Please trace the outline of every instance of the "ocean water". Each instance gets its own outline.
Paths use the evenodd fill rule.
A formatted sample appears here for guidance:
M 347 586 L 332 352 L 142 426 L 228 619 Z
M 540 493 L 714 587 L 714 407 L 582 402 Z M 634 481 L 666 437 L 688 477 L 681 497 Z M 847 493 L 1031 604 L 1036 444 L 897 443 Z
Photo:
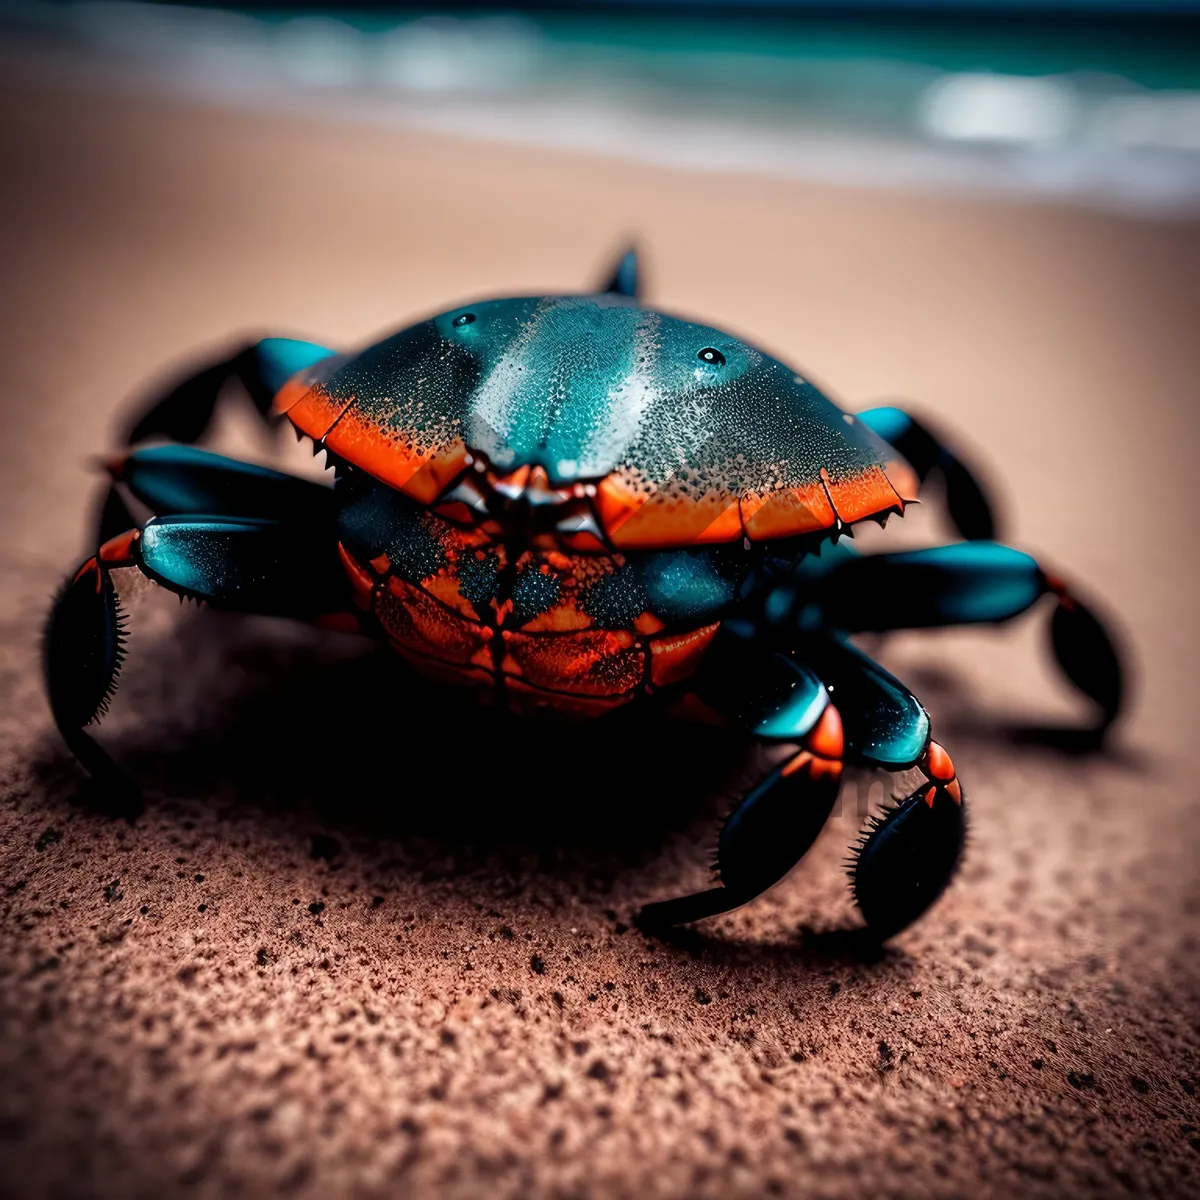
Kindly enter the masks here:
M 0 8 L 0 33 L 10 61 L 131 88 L 169 88 L 217 105 L 289 111 L 310 119 L 381 123 L 530 145 L 571 148 L 703 170 L 746 172 L 874 187 L 963 192 L 1078 203 L 1166 217 L 1200 213 L 1200 46 L 1152 23 L 924 20 L 886 16 L 795 20 L 710 14 L 644 15 L 635 11 L 470 15 L 435 13 L 348 16 L 343 12 L 267 13 L 92 0 L 76 4 L 14 3 Z

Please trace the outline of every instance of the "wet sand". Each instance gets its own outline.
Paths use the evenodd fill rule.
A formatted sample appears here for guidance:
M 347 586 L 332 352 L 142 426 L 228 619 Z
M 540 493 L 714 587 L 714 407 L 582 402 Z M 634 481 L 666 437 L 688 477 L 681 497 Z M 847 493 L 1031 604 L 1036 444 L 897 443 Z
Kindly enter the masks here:
M 230 112 L 10 81 L 0 92 L 4 399 L 0 762 L 0 1177 L 12 1196 L 258 1195 L 621 1196 L 1198 1194 L 1197 1003 L 1196 549 L 1193 504 L 1200 230 L 1072 210 L 842 190 Z M 1080 709 L 1045 661 L 1039 616 L 1000 631 L 895 636 L 878 652 L 924 699 L 970 790 L 973 825 L 966 869 L 941 905 L 882 955 L 863 954 L 839 864 L 873 792 L 860 780 L 808 860 L 764 899 L 667 942 L 629 928 L 636 904 L 702 880 L 715 818 L 753 768 L 737 745 L 686 729 L 512 730 L 429 697 L 352 639 L 179 607 L 148 587 L 131 589 L 136 633 L 105 739 L 147 784 L 148 808 L 135 822 L 107 813 L 54 734 L 39 685 L 37 637 L 49 593 L 80 557 L 95 481 L 85 460 L 110 444 L 128 396 L 171 365 L 242 334 L 286 333 L 347 345 L 474 294 L 571 290 L 592 282 L 628 236 L 645 246 L 651 294 L 660 305 L 735 329 L 803 366 L 850 408 L 901 396 L 956 432 L 1003 494 L 1008 538 L 1068 575 L 1115 617 L 1136 667 L 1135 707 L 1105 755 L 1072 755 L 1020 730 L 1075 719 Z M 261 437 L 233 402 L 221 444 L 296 465 L 304 453 Z M 935 502 L 885 531 L 893 546 L 945 535 Z

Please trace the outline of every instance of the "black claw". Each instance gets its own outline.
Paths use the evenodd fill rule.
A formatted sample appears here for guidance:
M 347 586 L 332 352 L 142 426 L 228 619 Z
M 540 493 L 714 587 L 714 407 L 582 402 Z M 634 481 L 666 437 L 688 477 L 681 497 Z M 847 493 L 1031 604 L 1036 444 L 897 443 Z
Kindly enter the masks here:
M 1113 641 L 1104 626 L 1090 610 L 1070 597 L 1062 597 L 1052 617 L 1050 633 L 1053 652 L 1062 670 L 1070 681 L 1102 709 L 1104 727 L 1112 723 L 1121 710 L 1124 691 L 1123 669 Z
M 721 830 L 718 842 L 719 874 L 726 887 L 743 894 L 756 895 L 783 878 L 809 850 L 828 818 L 840 788 L 840 775 L 830 774 L 814 781 L 803 771 L 789 778 L 778 767 L 736 807 Z
M 51 610 L 44 637 L 43 660 L 47 691 L 57 724 L 63 731 L 80 729 L 106 710 L 123 659 L 123 634 L 117 597 L 110 576 L 93 561 L 61 590 Z
M 961 857 L 966 829 L 965 808 L 939 787 L 931 807 L 924 798 L 932 785 L 927 784 L 879 818 L 872 818 L 870 832 L 865 831 L 851 873 L 854 897 L 873 934 L 882 941 L 896 935 L 924 914 L 941 895 L 955 873 Z

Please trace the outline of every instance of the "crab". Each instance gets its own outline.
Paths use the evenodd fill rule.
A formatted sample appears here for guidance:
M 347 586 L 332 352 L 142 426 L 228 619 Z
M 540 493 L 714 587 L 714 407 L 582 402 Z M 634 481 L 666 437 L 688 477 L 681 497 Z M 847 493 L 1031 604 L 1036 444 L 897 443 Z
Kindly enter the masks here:
M 532 717 L 550 713 L 597 721 L 630 704 L 741 730 L 751 739 L 780 746 L 777 765 L 735 803 L 717 836 L 714 887 L 645 905 L 638 917 L 648 930 L 703 919 L 745 904 L 781 880 L 810 848 L 834 806 L 847 764 L 891 773 L 908 783 L 884 813 L 871 818 L 849 860 L 852 893 L 871 934 L 886 940 L 923 915 L 951 882 L 963 852 L 966 792 L 920 701 L 851 639 L 869 632 L 1009 620 L 1048 597 L 1052 651 L 1066 677 L 1091 701 L 1098 736 L 1118 717 L 1123 689 L 1121 664 L 1105 626 L 1060 580 L 1025 553 L 995 542 L 991 505 L 963 459 L 918 419 L 892 406 L 848 414 L 793 368 L 730 333 L 656 310 L 641 302 L 637 256 L 629 251 L 596 293 L 482 300 L 449 309 L 352 354 L 281 336 L 253 342 L 177 382 L 129 428 L 125 451 L 105 461 L 112 480 L 94 552 L 64 584 L 48 617 L 44 675 L 54 718 L 70 749 L 100 782 L 121 786 L 125 774 L 86 729 L 106 711 L 122 661 L 125 632 L 112 572 L 132 566 L 169 591 L 225 609 L 290 617 L 380 638 L 426 681 Z M 266 420 L 288 422 L 336 467 L 333 488 L 198 448 L 225 382 L 238 378 Z M 860 555 L 843 539 L 860 522 L 902 514 L 929 475 L 940 474 L 949 515 L 962 541 L 918 550 Z M 130 514 L 129 496 L 155 515 L 139 525 Z

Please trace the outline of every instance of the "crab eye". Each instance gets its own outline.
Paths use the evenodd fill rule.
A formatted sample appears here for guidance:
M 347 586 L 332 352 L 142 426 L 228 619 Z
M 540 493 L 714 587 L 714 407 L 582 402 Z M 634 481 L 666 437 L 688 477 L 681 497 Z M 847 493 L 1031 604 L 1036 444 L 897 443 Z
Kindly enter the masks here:
M 476 318 L 474 313 L 468 312 L 459 315 L 453 319 L 452 324 L 455 327 L 462 327 L 475 322 Z
M 699 351 L 697 357 L 702 361 L 707 364 L 715 366 L 723 366 L 727 362 L 725 357 L 719 350 L 709 347 Z

